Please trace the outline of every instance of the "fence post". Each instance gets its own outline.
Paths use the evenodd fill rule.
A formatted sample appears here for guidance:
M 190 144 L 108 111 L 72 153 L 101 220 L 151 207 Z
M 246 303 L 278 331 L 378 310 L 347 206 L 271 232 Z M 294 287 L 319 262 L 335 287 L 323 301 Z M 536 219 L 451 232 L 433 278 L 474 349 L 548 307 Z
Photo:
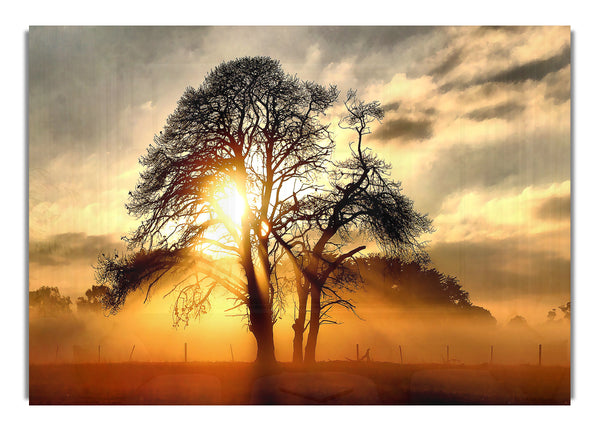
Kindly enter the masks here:
M 359 344 L 356 344 L 356 358 L 358 362 L 360 360 L 359 355 Z
M 539 344 L 538 351 L 538 365 L 541 366 L 542 362 L 542 344 Z
M 230 344 L 231 358 L 232 362 L 234 362 L 234 356 L 232 346 L 232 344 Z
M 131 361 L 133 353 L 135 348 L 135 344 L 134 344 L 131 352 L 129 357 L 129 361 Z
M 100 356 L 101 358 L 100 353 L 101 348 L 99 344 L 98 347 L 98 361 L 100 364 Z
M 446 363 L 449 364 L 449 345 L 447 345 L 446 348 Z
M 403 364 L 403 359 L 402 348 L 400 344 L 399 346 L 400 358 L 401 364 Z
M 184 345 L 184 362 L 188 363 L 187 362 L 187 342 L 185 342 Z
M 494 349 L 493 344 L 490 349 L 490 364 L 494 363 L 493 362 L 493 351 Z

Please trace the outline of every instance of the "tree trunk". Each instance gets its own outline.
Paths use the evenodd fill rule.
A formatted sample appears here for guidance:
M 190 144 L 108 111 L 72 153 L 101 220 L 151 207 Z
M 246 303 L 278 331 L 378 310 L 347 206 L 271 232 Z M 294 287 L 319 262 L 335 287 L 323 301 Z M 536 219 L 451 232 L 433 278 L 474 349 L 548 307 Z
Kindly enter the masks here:
M 269 366 L 274 365 L 276 362 L 274 350 L 273 327 L 270 317 L 265 314 L 261 315 L 255 312 L 253 317 L 251 314 L 251 330 L 256 340 L 257 346 L 257 353 L 255 362 L 260 365 Z
M 293 362 L 299 364 L 303 363 L 303 336 L 305 328 L 307 305 L 309 289 L 303 285 L 298 285 L 298 295 L 299 303 L 298 316 L 292 327 L 294 331 L 293 348 Z
M 311 300 L 310 325 L 308 334 L 304 361 L 307 363 L 312 364 L 316 362 L 316 350 L 317 338 L 320 324 L 321 302 L 321 286 L 311 284 L 310 292 Z
M 254 336 L 257 344 L 257 350 L 256 363 L 269 366 L 276 363 L 274 348 L 272 313 L 261 297 L 255 277 L 248 277 L 249 308 L 250 326 L 250 330 Z
M 257 354 L 255 362 L 263 366 L 270 366 L 276 364 L 274 349 L 272 312 L 268 298 L 264 298 L 261 294 L 254 263 L 252 257 L 252 247 L 250 238 L 251 232 L 250 210 L 247 201 L 245 207 L 245 215 L 241 221 L 241 251 L 240 255 L 241 259 L 241 263 L 247 278 L 248 300 L 250 330 L 256 339 L 257 347 Z M 247 178 L 242 155 L 238 159 L 236 187 L 238 191 L 246 192 L 246 180 Z
M 269 306 L 269 304 L 261 294 L 254 266 L 251 258 L 244 256 L 242 262 L 246 273 L 248 292 L 248 304 L 249 310 L 250 330 L 256 339 L 257 349 L 256 363 L 268 366 L 275 364 L 273 329 L 272 311 Z

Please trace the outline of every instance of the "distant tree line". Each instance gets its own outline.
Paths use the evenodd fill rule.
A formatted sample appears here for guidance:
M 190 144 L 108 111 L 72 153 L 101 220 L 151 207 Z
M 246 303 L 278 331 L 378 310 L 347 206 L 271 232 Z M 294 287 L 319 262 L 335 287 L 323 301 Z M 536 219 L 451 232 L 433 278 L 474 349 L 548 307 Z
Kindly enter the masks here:
M 30 313 L 36 313 L 42 316 L 55 316 L 67 313 L 71 313 L 70 305 L 72 304 L 70 297 L 61 295 L 57 286 L 56 287 L 43 286 L 34 291 L 29 291 L 29 309 Z
M 442 273 L 437 269 L 415 261 L 405 261 L 399 258 L 391 258 L 375 254 L 364 257 L 359 257 L 341 265 L 325 286 L 321 307 L 322 311 L 328 312 L 335 303 L 353 309 L 357 291 L 362 290 L 364 295 L 379 295 L 389 299 L 391 304 L 400 304 L 404 307 L 426 304 L 430 306 L 444 306 L 450 309 L 465 311 L 477 316 L 493 318 L 489 311 L 472 303 L 468 292 L 462 287 L 457 278 Z M 71 308 L 72 302 L 70 297 L 61 295 L 58 287 L 43 286 L 37 290 L 29 292 L 29 307 L 36 310 L 42 315 L 55 315 L 72 312 Z M 103 300 L 108 289 L 106 286 L 94 285 L 78 298 L 75 303 L 77 312 L 103 312 Z M 570 303 L 559 307 L 567 319 L 570 314 Z M 324 323 L 333 323 L 325 312 L 322 319 Z
M 390 304 L 400 305 L 405 308 L 421 305 L 446 307 L 448 310 L 463 311 L 471 316 L 494 319 L 489 311 L 472 303 L 468 291 L 464 290 L 457 278 L 443 273 L 428 265 L 414 261 L 406 261 L 400 258 L 392 258 L 377 254 L 350 260 L 339 267 L 324 286 L 321 304 L 321 323 L 335 323 L 329 314 L 333 305 L 340 305 L 354 311 L 357 293 L 367 297 L 379 296 L 388 299 Z M 71 313 L 71 297 L 61 295 L 58 287 L 43 286 L 37 290 L 29 292 L 29 310 L 35 310 L 41 315 L 48 316 Z M 108 287 L 94 284 L 83 296 L 78 297 L 75 303 L 77 312 L 104 312 L 103 303 Z M 570 318 L 570 302 L 557 308 L 563 312 L 565 318 Z M 556 314 L 553 308 L 549 313 L 549 320 L 552 312 Z
M 70 314 L 73 312 L 71 308 L 72 302 L 70 297 L 62 295 L 58 287 L 43 286 L 38 289 L 33 291 L 29 291 L 29 311 L 31 313 L 46 317 L 56 317 L 61 315 Z M 77 312 L 93 312 L 98 313 L 103 311 L 103 307 L 102 300 L 108 290 L 105 286 L 93 286 L 85 291 L 85 296 L 77 297 L 76 306 Z
M 356 259 L 352 264 L 363 280 L 366 293 L 375 293 L 389 300 L 389 304 L 401 304 L 403 308 L 408 308 L 426 304 L 429 307 L 439 307 L 452 311 L 458 311 L 473 317 L 478 317 L 495 321 L 490 312 L 482 307 L 474 305 L 470 299 L 469 294 L 461 285 L 456 277 L 444 274 L 435 268 L 423 263 L 415 261 L 406 261 L 400 258 L 392 258 L 380 255 L 372 255 Z

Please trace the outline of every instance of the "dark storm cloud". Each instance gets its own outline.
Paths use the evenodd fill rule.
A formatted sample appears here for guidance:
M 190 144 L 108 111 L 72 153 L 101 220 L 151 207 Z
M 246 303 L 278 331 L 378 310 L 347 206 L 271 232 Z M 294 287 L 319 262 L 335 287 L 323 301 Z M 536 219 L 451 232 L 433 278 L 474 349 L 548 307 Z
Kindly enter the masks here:
M 569 218 L 571 214 L 571 199 L 569 195 L 564 197 L 556 197 L 550 198 L 543 202 L 535 211 L 535 216 L 540 219 L 560 220 Z
M 427 192 L 421 193 L 420 202 L 424 210 L 432 214 L 436 214 L 445 198 L 452 193 L 465 189 L 478 188 L 493 188 L 502 189 L 515 187 L 520 188 L 552 182 L 561 182 L 570 179 L 570 143 L 546 137 L 539 136 L 526 141 L 517 141 L 499 142 L 483 146 L 458 145 L 440 151 L 423 176 L 423 182 L 418 186 Z
M 511 118 L 521 113 L 525 108 L 523 105 L 515 102 L 508 102 L 492 106 L 488 106 L 471 111 L 465 115 L 468 118 L 477 121 L 483 121 L 496 118 L 507 119 Z
M 67 233 L 55 235 L 46 240 L 40 241 L 30 241 L 29 246 L 29 259 L 30 263 L 34 263 L 44 266 L 68 265 L 75 261 L 88 263 L 91 265 L 96 263 L 98 255 L 103 252 L 110 253 L 116 250 L 120 250 L 124 248 L 123 243 L 115 240 L 113 236 L 109 235 L 88 235 L 80 232 L 78 233 Z
M 372 138 L 386 141 L 398 139 L 400 143 L 408 141 L 427 139 L 433 135 L 433 122 L 429 120 L 413 120 L 406 118 L 399 118 L 384 122 L 376 131 Z
M 479 297 L 485 296 L 487 300 L 518 296 L 525 296 L 545 294 L 564 294 L 570 291 L 570 261 L 545 251 L 533 251 L 532 247 L 527 247 L 528 238 L 515 238 L 517 239 L 493 240 L 476 242 L 466 241 L 447 243 L 433 243 L 430 250 L 430 256 L 435 267 L 446 273 L 456 276 L 471 293 L 476 292 Z

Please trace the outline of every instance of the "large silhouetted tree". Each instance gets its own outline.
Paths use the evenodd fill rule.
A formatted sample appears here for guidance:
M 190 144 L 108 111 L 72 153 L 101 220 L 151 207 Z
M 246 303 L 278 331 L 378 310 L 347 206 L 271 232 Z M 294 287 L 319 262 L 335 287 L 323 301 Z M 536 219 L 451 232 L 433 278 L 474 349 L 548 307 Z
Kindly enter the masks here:
M 320 118 L 339 95 L 336 89 L 302 81 L 285 73 L 277 61 L 266 57 L 245 58 L 221 64 L 209 73 L 200 88 L 187 88 L 166 125 L 140 161 L 143 167 L 140 181 L 130 195 L 127 207 L 130 214 L 140 219 L 139 227 L 125 238 L 134 253 L 127 256 L 101 256 L 97 276 L 99 282 L 107 281 L 110 287 L 106 302 L 113 311 L 122 306 L 128 293 L 144 285 L 148 290 L 163 276 L 183 267 L 193 274 L 190 282 L 181 285 L 188 294 L 178 296 L 179 310 L 191 307 L 202 308 L 214 286 L 220 284 L 233 292 L 239 303 L 247 308 L 250 329 L 257 342 L 257 362 L 274 363 L 273 323 L 276 317 L 273 310 L 277 295 L 274 273 L 280 244 L 273 240 L 273 231 L 283 236 L 292 222 L 289 209 L 295 198 L 309 188 L 328 160 L 333 146 L 327 126 Z M 239 278 L 235 271 L 224 274 L 206 264 L 208 249 L 235 258 L 241 269 Z M 234 192 L 242 196 L 244 202 L 240 214 L 233 215 L 224 210 L 222 202 Z M 203 290 L 202 281 L 207 279 L 212 283 Z
M 424 244 L 418 240 L 420 235 L 431 230 L 431 221 L 414 210 L 412 201 L 402 194 L 400 183 L 389 179 L 391 167 L 363 145 L 364 137 L 370 133 L 370 122 L 383 119 L 384 113 L 378 102 L 366 103 L 357 99 L 355 91 L 349 91 L 345 103 L 347 113 L 339 123 L 340 128 L 353 130 L 358 140 L 350 145 L 352 156 L 343 162 L 333 163 L 329 175 L 329 187 L 321 192 L 306 196 L 297 206 L 297 219 L 303 222 L 298 229 L 295 240 L 282 245 L 287 249 L 290 256 L 294 256 L 298 265 L 297 276 L 299 313 L 294 325 L 294 361 L 302 361 L 301 351 L 306 323 L 307 302 L 310 295 L 310 320 L 304 360 L 309 363 L 314 361 L 319 328 L 330 306 L 336 304 L 352 308 L 352 304 L 337 293 L 343 288 L 344 283 L 339 283 L 333 275 L 338 275 L 342 264 L 365 248 L 363 244 L 348 249 L 347 244 L 357 237 L 368 235 L 370 240 L 374 239 L 381 250 L 391 256 L 404 256 L 411 255 L 421 259 L 428 259 L 423 250 Z

